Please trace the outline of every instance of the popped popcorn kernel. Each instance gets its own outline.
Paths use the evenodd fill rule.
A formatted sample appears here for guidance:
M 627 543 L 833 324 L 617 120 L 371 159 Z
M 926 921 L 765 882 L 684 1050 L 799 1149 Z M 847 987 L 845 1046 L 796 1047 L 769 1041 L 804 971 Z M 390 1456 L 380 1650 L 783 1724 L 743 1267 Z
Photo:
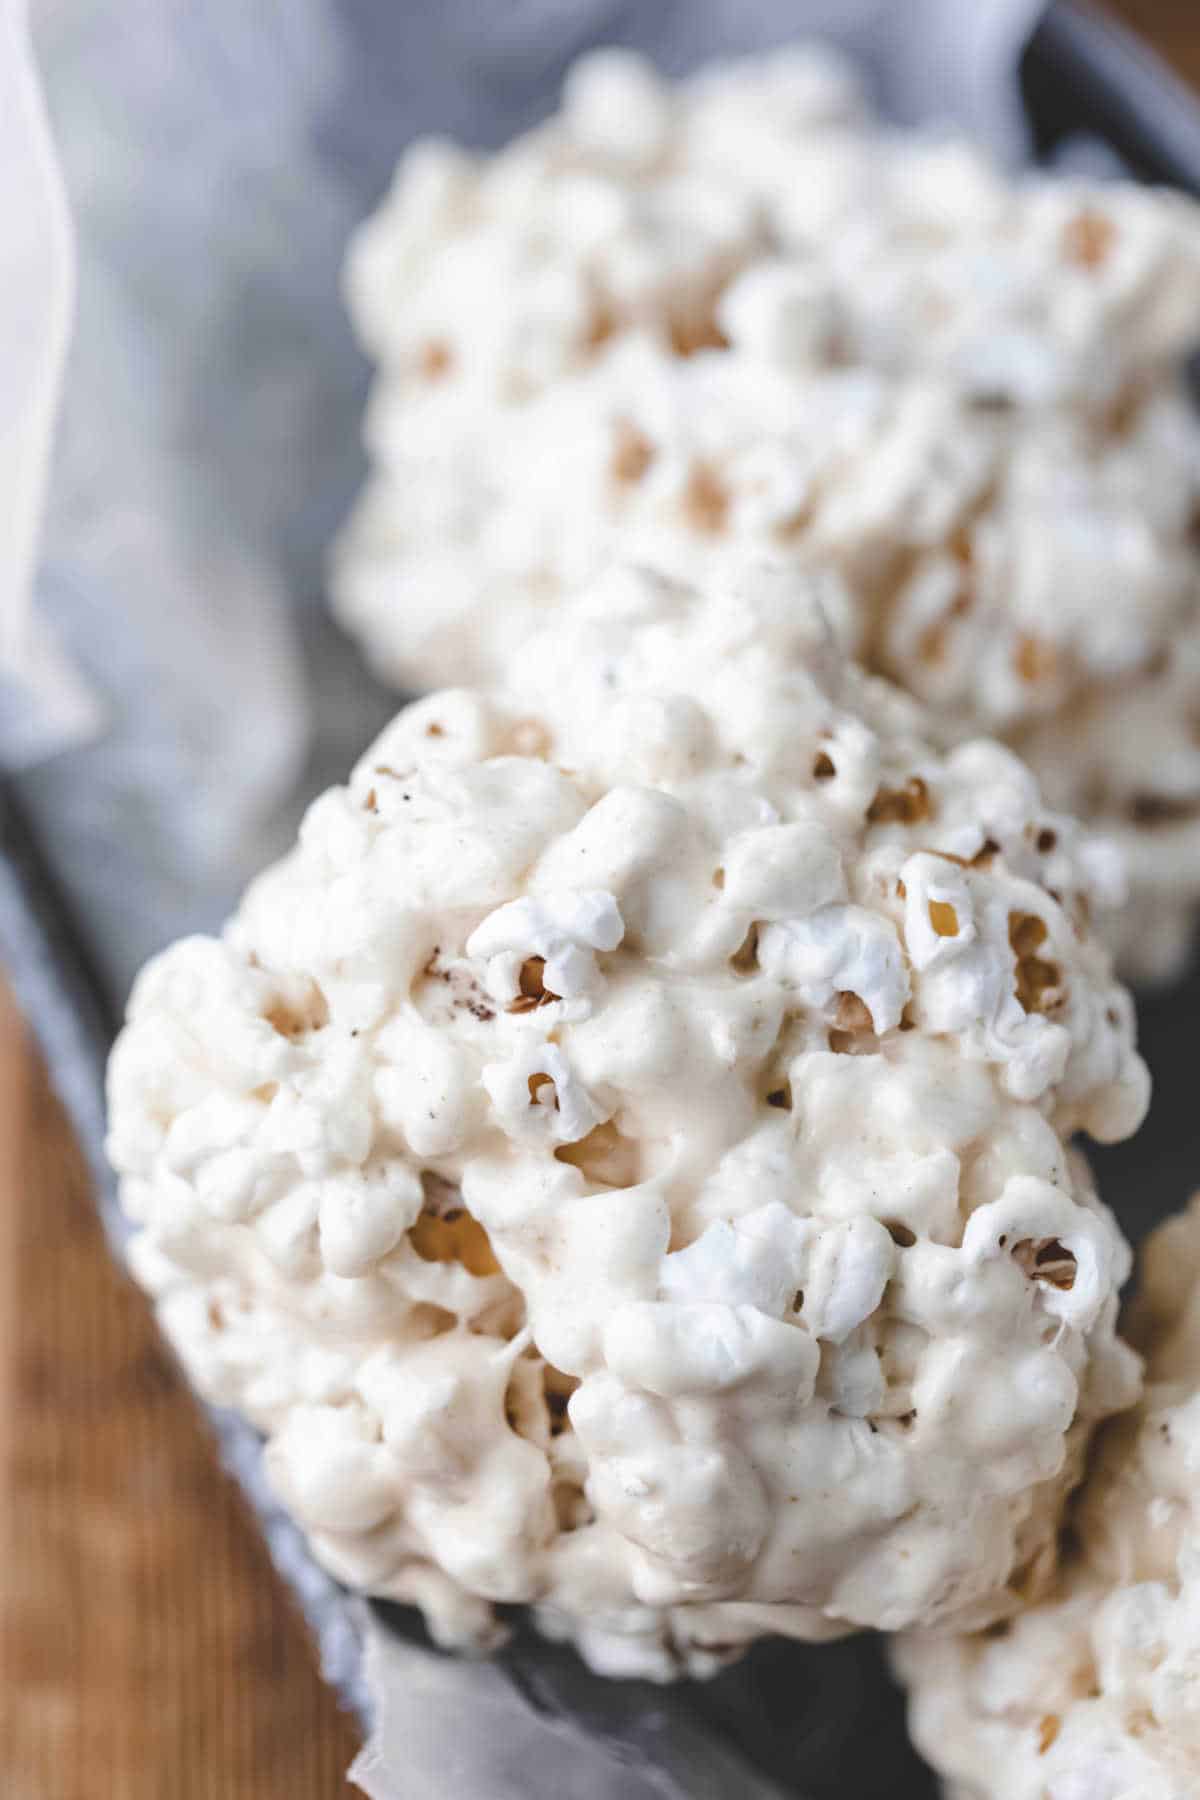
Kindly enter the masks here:
M 457 1262 L 472 1275 L 485 1276 L 499 1273 L 499 1267 L 486 1231 L 461 1203 L 461 1198 L 444 1178 L 425 1172 L 421 1178 L 424 1198 L 420 1214 L 408 1232 L 408 1243 L 422 1260 L 433 1263 Z

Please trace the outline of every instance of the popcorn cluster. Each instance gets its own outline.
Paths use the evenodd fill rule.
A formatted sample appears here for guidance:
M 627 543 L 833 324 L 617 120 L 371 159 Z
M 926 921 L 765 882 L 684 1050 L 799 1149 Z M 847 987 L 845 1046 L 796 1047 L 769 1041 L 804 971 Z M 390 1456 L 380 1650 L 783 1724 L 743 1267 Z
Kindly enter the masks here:
M 1197 1716 L 1200 1616 L 1200 1201 L 1158 1230 L 1147 1247 L 1133 1335 L 1148 1354 L 1147 1389 L 1137 1411 L 1107 1428 L 1074 1519 L 1073 1546 L 1051 1597 L 982 1637 L 938 1642 L 917 1637 L 901 1646 L 898 1659 L 912 1687 L 911 1724 L 920 1749 L 946 1779 L 951 1800 L 1191 1800 L 1200 1790 L 1200 1721 Z
M 1011 1613 L 1050 1573 L 1058 1511 L 1095 1422 L 1135 1398 L 1138 1366 L 1113 1329 L 1128 1253 L 1069 1137 L 1121 1138 L 1137 1126 L 1147 1099 L 1130 1006 L 1088 921 L 1113 871 L 1006 748 L 983 740 L 932 749 L 911 701 L 851 666 L 829 638 L 811 580 L 793 567 L 697 594 L 643 571 L 615 569 L 516 655 L 500 688 L 439 692 L 403 711 L 352 774 L 310 808 L 296 851 L 254 884 L 221 940 L 186 939 L 146 968 L 111 1064 L 111 1152 L 136 1233 L 131 1260 L 198 1387 L 264 1430 L 271 1477 L 329 1568 L 355 1586 L 420 1604 L 443 1642 L 487 1644 L 495 1603 L 523 1601 L 604 1672 L 705 1673 L 766 1630 L 817 1639 L 859 1626 L 973 1628 Z
M 560 114 L 490 159 L 426 141 L 406 153 L 385 206 L 359 233 L 347 271 L 352 310 L 381 368 L 366 427 L 376 470 L 335 559 L 337 606 L 385 674 L 404 685 L 491 678 L 538 620 L 619 555 L 683 580 L 751 557 L 825 566 L 842 582 L 838 625 L 846 648 L 934 705 L 952 734 L 999 733 L 1030 762 L 1054 803 L 1104 826 L 1126 850 L 1135 893 L 1119 948 L 1130 969 L 1164 975 L 1182 960 L 1200 887 L 1200 584 L 1193 537 L 1200 498 L 1200 434 L 1178 373 L 1200 317 L 1200 214 L 1179 196 L 1057 178 L 1011 183 L 969 146 L 889 133 L 869 118 L 847 69 L 824 54 L 788 51 L 668 85 L 624 52 L 586 58 L 569 77 Z

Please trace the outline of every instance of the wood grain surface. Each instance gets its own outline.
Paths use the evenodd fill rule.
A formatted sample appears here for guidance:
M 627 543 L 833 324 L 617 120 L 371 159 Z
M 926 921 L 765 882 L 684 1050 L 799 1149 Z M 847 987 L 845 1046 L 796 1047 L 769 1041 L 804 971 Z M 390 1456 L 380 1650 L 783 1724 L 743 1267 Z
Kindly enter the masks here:
M 1200 89 L 1200 7 L 1195 0 L 1108 0 L 1105 9 L 1114 14 L 1136 31 L 1176 68 L 1177 72 L 1193 85 Z
M 109 1260 L 80 1160 L 11 1004 L 0 989 L 0 1795 L 3 1800 L 331 1800 L 348 1792 L 343 1774 L 355 1750 L 355 1731 L 320 1681 L 302 1623 L 284 1597 L 237 1494 L 218 1469 L 208 1436 L 156 1338 L 147 1307 Z M 1181 71 L 1200 86 L 1200 9 L 1195 0 L 1115 0 L 1113 8 L 1169 55 Z
M 210 1439 L 160 1344 L 147 1305 L 112 1263 L 91 1201 L 85 1170 L 6 995 L 0 994 L 0 1795 L 5 1800 L 327 1800 L 350 1792 L 343 1775 L 357 1747 L 353 1727 L 320 1681 L 305 1628 L 281 1589 L 239 1496 L 217 1466 Z

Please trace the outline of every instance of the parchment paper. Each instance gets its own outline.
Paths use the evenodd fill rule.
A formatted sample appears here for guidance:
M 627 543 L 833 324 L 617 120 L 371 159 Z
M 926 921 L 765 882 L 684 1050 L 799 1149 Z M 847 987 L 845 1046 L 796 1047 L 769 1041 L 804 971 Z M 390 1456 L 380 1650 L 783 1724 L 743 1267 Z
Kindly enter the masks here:
M 67 344 L 74 289 L 74 245 L 63 188 L 32 53 L 25 0 L 0 0 L 0 217 L 4 222 L 0 253 L 0 495 L 0 760 L 6 767 L 39 758 L 64 741 L 92 730 L 99 723 L 95 704 L 59 654 L 44 620 L 32 616 L 30 597 L 52 434 Z

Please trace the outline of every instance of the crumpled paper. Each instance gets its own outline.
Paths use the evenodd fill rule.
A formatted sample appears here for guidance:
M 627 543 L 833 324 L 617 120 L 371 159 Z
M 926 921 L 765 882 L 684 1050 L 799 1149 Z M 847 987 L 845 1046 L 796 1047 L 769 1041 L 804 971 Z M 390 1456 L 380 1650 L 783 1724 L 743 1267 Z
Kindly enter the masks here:
M 90 0 L 35 0 L 35 39 L 79 235 L 79 298 L 37 595 L 38 613 L 63 647 L 92 736 L 25 770 L 16 784 L 116 1000 L 145 956 L 182 932 L 217 925 L 249 875 L 289 841 L 305 798 L 343 773 L 395 706 L 325 616 L 324 550 L 364 473 L 357 435 L 368 376 L 339 302 L 339 266 L 346 235 L 382 194 L 401 144 L 420 130 L 440 129 L 494 145 L 549 110 L 568 60 L 594 42 L 637 43 L 674 73 L 706 58 L 819 34 L 857 54 L 884 110 L 903 121 L 955 119 L 1015 160 L 1025 147 L 1012 73 L 1042 0 L 505 0 L 442 0 L 435 8 L 362 0 L 123 0 L 119 23 Z M 330 1593 L 316 1575 L 310 1613 L 337 1607 L 338 1679 L 358 1693 L 344 1660 L 349 1622 L 361 1620 L 376 1731 L 353 1776 L 375 1800 L 755 1800 L 923 1793 L 899 1729 L 899 1707 L 870 1648 L 768 1646 L 706 1688 L 662 1693 L 597 1682 L 569 1654 L 524 1637 L 494 1665 L 455 1662 Z M 304 1588 L 291 1540 L 280 1564 Z
M 91 696 L 60 655 L 43 619 L 31 615 L 30 595 L 52 435 L 72 311 L 75 269 L 72 230 L 31 49 L 25 0 L 0 0 L 0 216 L 5 220 L 0 308 L 0 382 L 4 420 L 0 435 L 0 647 L 0 762 L 9 767 L 38 758 L 67 738 L 94 729 L 99 716 Z
M 372 1800 L 408 1800 L 418 1794 L 478 1795 L 490 1800 L 526 1800 L 534 1792 L 562 1800 L 595 1800 L 620 1779 L 620 1800 L 663 1800 L 664 1788 L 654 1771 L 613 1764 L 605 1750 L 563 1718 L 515 1705 L 511 1684 L 502 1669 L 485 1661 L 459 1662 L 450 1681 L 440 1660 L 400 1638 L 375 1629 L 368 1631 L 365 1674 L 378 1705 L 376 1730 L 350 1770 L 351 1778 Z M 725 1774 L 737 1771 L 739 1800 L 779 1800 L 779 1790 L 751 1776 L 736 1762 Z M 720 1779 L 709 1760 L 705 1779 Z M 711 1747 L 704 1744 L 693 1749 L 711 1758 Z
M 330 753 L 319 780 L 354 754 L 360 732 L 388 709 L 341 705 L 350 657 L 322 671 L 321 564 L 324 544 L 355 482 L 363 369 L 341 318 L 336 284 L 341 245 L 362 203 L 318 150 L 322 117 L 334 115 L 344 67 L 335 19 L 325 2 L 194 6 L 190 0 L 125 0 L 120 25 L 86 0 L 54 0 L 34 12 L 35 40 L 79 235 L 79 302 L 51 487 L 38 606 L 107 716 L 95 740 L 69 747 L 22 781 L 53 861 L 84 907 L 95 946 L 122 994 L 138 964 L 181 928 L 215 925 L 249 875 L 293 833 L 307 762 L 318 742 Z

